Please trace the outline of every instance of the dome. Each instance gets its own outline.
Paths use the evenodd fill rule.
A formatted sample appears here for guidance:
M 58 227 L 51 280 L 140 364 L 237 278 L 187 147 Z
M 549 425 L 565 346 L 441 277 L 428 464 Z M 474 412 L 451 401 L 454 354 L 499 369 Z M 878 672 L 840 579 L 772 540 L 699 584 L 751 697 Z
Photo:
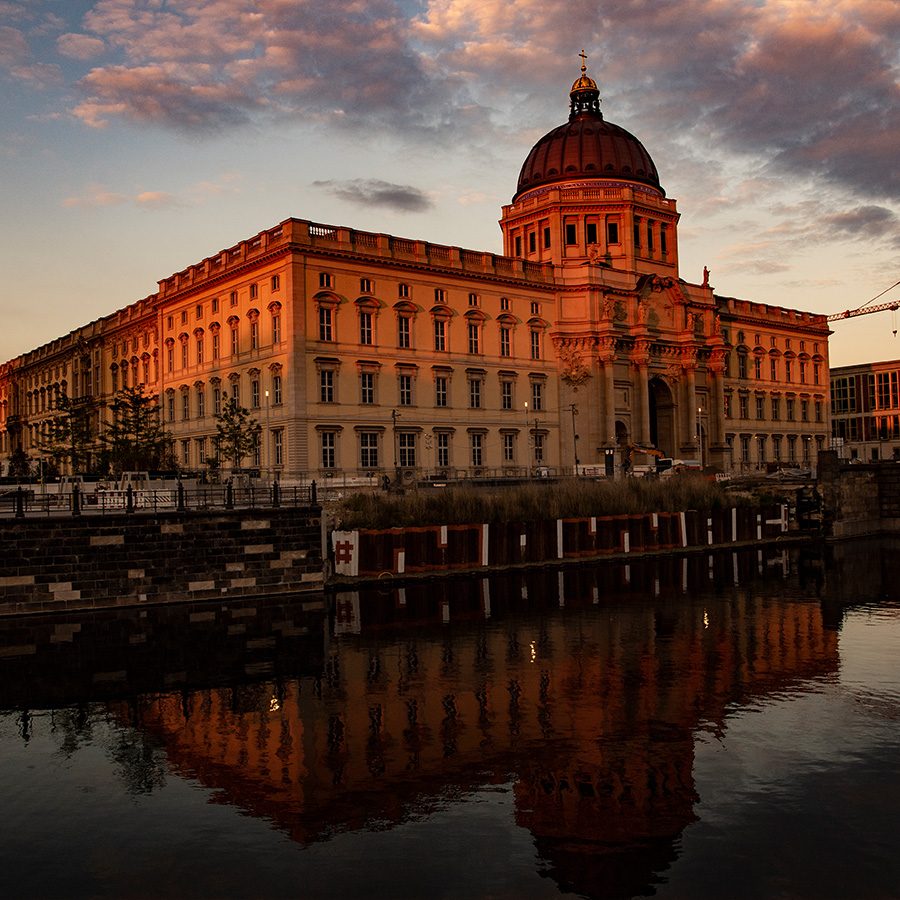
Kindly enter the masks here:
M 604 120 L 600 107 L 599 91 L 583 65 L 581 76 L 574 83 L 570 92 L 571 106 L 569 121 L 545 134 L 532 148 L 520 171 L 514 202 L 524 193 L 540 186 L 570 181 L 599 180 L 632 181 L 650 186 L 663 193 L 656 168 L 649 154 L 639 140 L 625 129 Z

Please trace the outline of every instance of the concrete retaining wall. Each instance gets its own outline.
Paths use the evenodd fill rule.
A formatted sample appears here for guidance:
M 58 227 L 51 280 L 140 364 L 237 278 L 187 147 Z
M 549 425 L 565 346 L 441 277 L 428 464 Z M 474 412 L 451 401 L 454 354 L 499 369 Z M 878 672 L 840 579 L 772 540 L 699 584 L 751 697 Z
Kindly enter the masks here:
M 22 519 L 0 523 L 3 554 L 0 564 L 0 615 L 42 611 L 82 609 L 267 595 L 322 589 L 321 528 L 320 510 L 315 508 L 222 512 L 211 514 L 116 515 L 101 520 L 64 518 Z
M 880 534 L 889 535 L 900 533 L 900 463 L 890 461 L 873 463 L 851 464 L 839 461 L 834 453 L 820 454 L 819 467 L 819 486 L 830 527 L 830 535 L 836 539 Z

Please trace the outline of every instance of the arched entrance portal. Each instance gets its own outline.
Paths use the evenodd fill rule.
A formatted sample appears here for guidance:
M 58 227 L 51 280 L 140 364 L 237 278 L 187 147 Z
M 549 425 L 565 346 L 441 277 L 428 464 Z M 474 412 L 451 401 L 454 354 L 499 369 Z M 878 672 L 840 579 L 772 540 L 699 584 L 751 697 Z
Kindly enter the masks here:
M 649 381 L 649 404 L 651 440 L 654 446 L 668 456 L 676 455 L 677 438 L 675 425 L 676 419 L 676 411 L 674 399 L 670 387 L 663 378 L 655 377 Z

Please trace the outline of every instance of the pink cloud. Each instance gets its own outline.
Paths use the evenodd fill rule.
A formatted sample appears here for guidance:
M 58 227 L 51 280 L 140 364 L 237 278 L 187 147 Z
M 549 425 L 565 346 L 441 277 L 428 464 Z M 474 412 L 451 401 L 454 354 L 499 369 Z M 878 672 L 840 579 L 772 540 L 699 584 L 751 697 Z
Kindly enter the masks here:
M 88 60 L 101 55 L 106 50 L 106 45 L 101 39 L 82 34 L 67 33 L 60 36 L 57 40 L 57 48 L 61 55 L 79 60 Z

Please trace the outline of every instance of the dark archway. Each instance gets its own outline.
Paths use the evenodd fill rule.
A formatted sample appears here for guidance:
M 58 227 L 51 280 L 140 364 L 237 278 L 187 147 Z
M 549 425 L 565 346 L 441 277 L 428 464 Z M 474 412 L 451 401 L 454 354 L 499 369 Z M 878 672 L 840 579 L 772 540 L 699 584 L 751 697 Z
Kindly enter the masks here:
M 674 456 L 676 449 L 676 430 L 675 425 L 676 408 L 671 389 L 664 379 L 656 377 L 649 381 L 649 405 L 651 441 L 653 445 L 667 456 Z

